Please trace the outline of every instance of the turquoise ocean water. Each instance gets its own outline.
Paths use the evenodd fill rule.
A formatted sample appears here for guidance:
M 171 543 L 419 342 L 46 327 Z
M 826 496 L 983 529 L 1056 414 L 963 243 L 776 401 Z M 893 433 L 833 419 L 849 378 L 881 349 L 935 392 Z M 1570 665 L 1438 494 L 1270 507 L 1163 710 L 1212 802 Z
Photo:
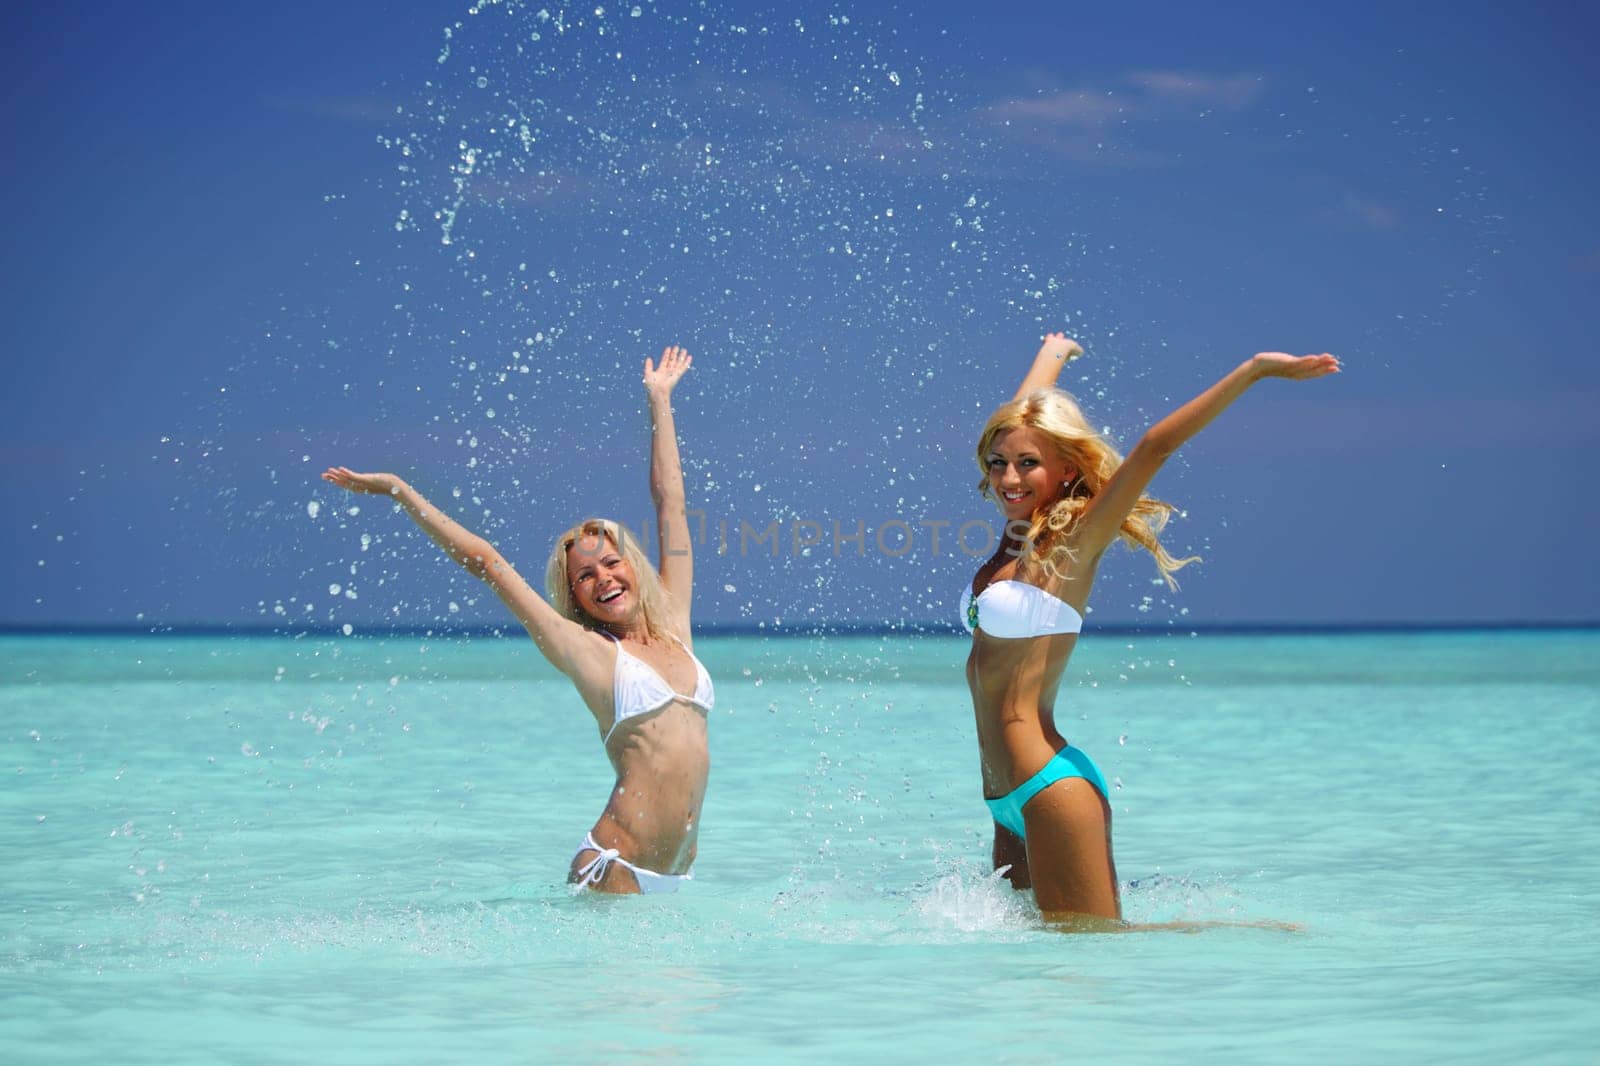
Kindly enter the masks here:
M 1318 634 L 1084 637 L 1057 714 L 1065 732 L 1114 779 L 1116 856 L 1132 921 L 1279 919 L 1301 933 L 1230 927 L 1193 934 L 1063 935 L 1043 927 L 1027 902 L 991 879 L 960 637 L 705 637 L 696 645 L 717 680 L 712 779 L 694 884 L 676 897 L 576 898 L 563 883 L 568 857 L 600 809 L 611 779 L 592 723 L 569 688 L 523 639 L 0 637 L 0 855 L 0 1055 L 6 1062 L 185 1062 L 890 1061 L 1593 1061 L 1600 1042 L 1600 631 Z

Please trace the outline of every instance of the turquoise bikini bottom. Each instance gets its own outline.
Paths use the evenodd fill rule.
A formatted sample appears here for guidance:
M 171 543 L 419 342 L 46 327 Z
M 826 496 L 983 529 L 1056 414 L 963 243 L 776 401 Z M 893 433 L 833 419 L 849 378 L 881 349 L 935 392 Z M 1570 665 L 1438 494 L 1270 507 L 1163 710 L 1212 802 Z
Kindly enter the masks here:
M 1089 781 L 1109 803 L 1108 790 L 1102 773 L 1092 759 L 1080 750 L 1069 745 L 1064 747 L 1034 775 L 1007 795 L 997 799 L 985 799 L 995 821 L 1019 837 L 1025 837 L 1023 807 L 1040 791 L 1059 780 L 1076 777 Z

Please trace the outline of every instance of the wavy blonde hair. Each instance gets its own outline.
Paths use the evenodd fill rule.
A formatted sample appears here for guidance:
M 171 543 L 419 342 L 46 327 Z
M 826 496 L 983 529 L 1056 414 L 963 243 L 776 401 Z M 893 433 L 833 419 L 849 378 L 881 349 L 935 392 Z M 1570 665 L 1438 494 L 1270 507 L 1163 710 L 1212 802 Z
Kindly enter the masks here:
M 987 459 L 995 437 L 1003 431 L 1027 427 L 1047 436 L 1059 457 L 1077 470 L 1076 477 L 1067 485 L 1065 497 L 1034 513 L 1028 535 L 1029 552 L 1021 563 L 1036 560 L 1051 577 L 1063 578 L 1073 554 L 1064 536 L 1120 466 L 1123 458 L 1102 435 L 1093 429 L 1073 396 L 1059 389 L 1047 387 L 1033 390 L 999 407 L 988 420 L 977 444 L 976 459 L 985 476 L 978 486 L 985 498 L 991 498 Z M 1159 535 L 1176 507 L 1143 494 L 1120 525 L 1119 538 L 1131 547 L 1149 551 L 1168 586 L 1176 589 L 1175 572 L 1200 557 L 1175 558 L 1160 544 Z
M 631 566 L 635 575 L 635 589 L 645 630 L 651 639 L 661 639 L 672 634 L 672 627 L 666 622 L 666 605 L 670 595 L 661 582 L 657 571 L 637 542 L 620 523 L 605 519 L 591 518 L 577 524 L 557 538 L 547 564 L 545 580 L 549 599 L 564 617 L 590 628 L 603 628 L 603 624 L 582 609 L 574 598 L 568 564 L 568 551 L 576 544 L 581 551 L 592 550 L 597 556 L 602 550 L 602 540 L 608 540 Z M 593 540 L 594 548 L 589 550 L 585 542 Z

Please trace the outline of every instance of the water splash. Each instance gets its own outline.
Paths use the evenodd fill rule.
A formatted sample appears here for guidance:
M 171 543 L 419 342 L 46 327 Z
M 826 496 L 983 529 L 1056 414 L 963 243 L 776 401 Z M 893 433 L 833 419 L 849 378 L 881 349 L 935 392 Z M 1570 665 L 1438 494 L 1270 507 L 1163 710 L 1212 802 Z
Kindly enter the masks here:
M 1015 891 L 999 871 L 984 869 L 959 861 L 952 871 L 942 876 L 915 899 L 914 908 L 916 915 L 932 929 L 965 933 L 1015 932 L 1037 927 L 1038 913 L 1027 894 Z
M 783 17 L 707 2 L 686 13 L 661 4 L 554 9 L 510 0 L 466 7 L 373 140 L 393 165 L 386 183 L 337 203 L 375 217 L 356 254 L 328 266 L 327 295 L 304 307 L 286 306 L 218 394 L 212 427 L 182 435 L 246 545 L 252 538 L 305 605 L 279 615 L 288 587 L 262 598 L 261 621 L 327 627 L 375 622 L 449 626 L 501 620 L 490 597 L 474 603 L 472 578 L 444 566 L 382 506 L 356 514 L 292 499 L 307 455 L 349 455 L 413 473 L 422 487 L 463 490 L 451 509 L 471 528 L 537 556 L 546 537 L 579 513 L 613 513 L 638 530 L 650 529 L 644 495 L 617 493 L 614 478 L 574 478 L 579 459 L 619 471 L 638 461 L 635 367 L 651 345 L 677 339 L 703 355 L 684 397 L 685 465 L 692 500 L 707 506 L 700 616 L 778 628 L 799 622 L 946 617 L 945 593 L 970 561 L 948 547 L 937 557 L 918 521 L 965 513 L 965 440 L 992 392 L 997 346 L 1067 323 L 1096 356 L 1067 379 L 1125 439 L 1170 400 L 1161 383 L 1190 347 L 1171 348 L 1163 318 L 1197 278 L 1149 233 L 1133 237 L 1138 211 L 1119 177 L 1169 166 L 1234 166 L 1268 142 L 1319 175 L 1347 154 L 1350 132 L 1320 122 L 1337 95 L 1326 85 L 1285 95 L 1257 74 L 1137 75 L 1097 88 L 1063 77 L 1029 89 L 928 61 L 910 45 L 922 15 Z M 1418 117 L 1358 131 L 1363 139 L 1400 145 L 1411 198 L 1444 188 L 1430 243 L 1475 247 L 1464 270 L 1475 274 L 1495 237 L 1486 191 L 1440 122 Z M 304 423 L 283 438 L 226 439 L 241 396 L 293 396 Z M 1183 608 L 1131 567 L 1128 586 L 1101 589 L 1145 616 L 1171 617 Z M 1380 235 L 1400 209 L 1353 194 L 1329 215 Z M 352 560 L 371 596 L 358 603 L 311 597 Z M 887 519 L 908 520 L 919 539 L 902 557 L 872 540 Z M 780 551 L 751 550 L 742 522 L 783 531 Z M 870 442 L 872 477 L 856 476 L 863 442 Z M 799 522 L 821 530 L 817 543 L 798 544 Z M 317 521 L 285 522 L 295 504 Z

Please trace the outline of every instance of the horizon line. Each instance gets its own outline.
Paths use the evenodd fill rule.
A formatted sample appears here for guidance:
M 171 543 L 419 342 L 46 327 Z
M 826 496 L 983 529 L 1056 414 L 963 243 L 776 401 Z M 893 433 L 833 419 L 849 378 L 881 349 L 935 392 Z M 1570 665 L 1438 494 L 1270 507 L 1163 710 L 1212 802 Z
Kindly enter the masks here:
M 513 624 L 431 625 L 354 625 L 349 634 L 339 625 L 268 626 L 253 624 L 217 623 L 152 624 L 148 623 L 0 623 L 0 637 L 53 636 L 279 637 L 284 638 L 325 637 L 422 637 L 434 639 L 523 636 L 523 627 Z M 1529 620 L 1302 622 L 1110 623 L 1086 627 L 1085 631 L 1108 635 L 1326 635 L 1397 632 L 1579 631 L 1600 629 L 1599 619 L 1586 621 Z M 942 622 L 905 621 L 887 622 L 707 623 L 694 626 L 697 636 L 942 636 L 965 635 L 966 631 L 958 625 Z

